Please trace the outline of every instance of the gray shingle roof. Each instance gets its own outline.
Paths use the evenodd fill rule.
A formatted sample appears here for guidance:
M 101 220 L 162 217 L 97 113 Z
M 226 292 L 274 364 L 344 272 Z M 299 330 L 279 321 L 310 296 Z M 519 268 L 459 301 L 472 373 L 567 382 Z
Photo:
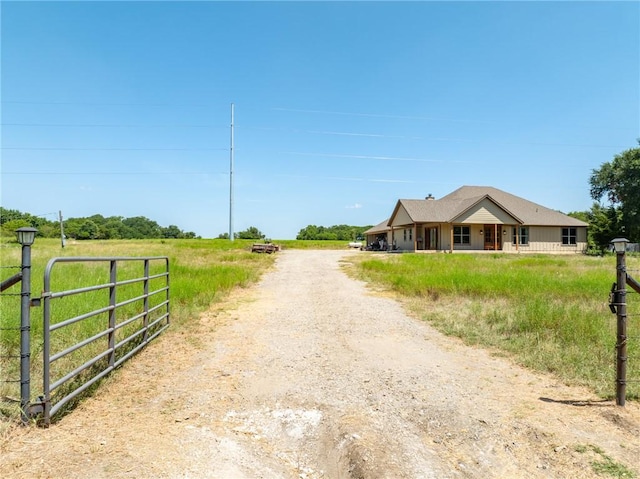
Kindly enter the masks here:
M 399 203 L 405 208 L 411 219 L 415 222 L 437 222 L 450 223 L 467 210 L 484 199 L 488 198 L 524 225 L 541 226 L 589 226 L 585 222 L 503 191 L 493 187 L 479 186 L 463 186 L 440 199 L 428 200 L 400 199 Z
M 362 234 L 371 234 L 382 233 L 390 230 L 390 226 L 389 228 L 388 223 L 388 219 L 374 226 L 363 232 L 365 233 Z

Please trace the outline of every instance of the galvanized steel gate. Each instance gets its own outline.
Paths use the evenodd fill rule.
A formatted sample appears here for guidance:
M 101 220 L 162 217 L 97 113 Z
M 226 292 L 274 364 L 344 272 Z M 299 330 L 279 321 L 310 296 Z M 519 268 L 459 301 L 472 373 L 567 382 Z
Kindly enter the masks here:
M 29 407 L 29 416 L 41 416 L 45 424 L 49 424 L 53 415 L 141 349 L 169 326 L 169 260 L 164 257 L 64 257 L 51 259 L 47 264 L 44 275 L 43 310 L 43 395 Z M 66 289 L 56 289 L 52 284 L 64 282 Z

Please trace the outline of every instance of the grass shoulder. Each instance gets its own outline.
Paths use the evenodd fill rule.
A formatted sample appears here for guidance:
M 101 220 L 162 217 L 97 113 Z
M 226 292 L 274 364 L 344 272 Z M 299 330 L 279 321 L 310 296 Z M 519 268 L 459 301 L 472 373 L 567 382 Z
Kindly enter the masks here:
M 568 384 L 587 386 L 601 397 L 610 398 L 614 395 L 616 326 L 616 316 L 609 311 L 608 294 L 616 277 L 615 256 L 598 257 L 555 255 L 526 255 L 487 254 L 429 255 L 422 254 L 380 255 L 363 254 L 354 258 L 350 270 L 353 275 L 400 298 L 416 316 L 428 322 L 443 333 L 461 338 L 468 344 L 482 346 L 512 357 L 518 363 L 534 370 L 552 373 Z M 640 378 L 640 348 L 638 342 L 628 344 L 628 377 Z M 629 314 L 640 314 L 640 294 L 628 294 Z M 628 271 L 640 278 L 640 257 L 628 256 Z M 627 388 L 628 399 L 639 399 L 640 383 L 630 383 Z

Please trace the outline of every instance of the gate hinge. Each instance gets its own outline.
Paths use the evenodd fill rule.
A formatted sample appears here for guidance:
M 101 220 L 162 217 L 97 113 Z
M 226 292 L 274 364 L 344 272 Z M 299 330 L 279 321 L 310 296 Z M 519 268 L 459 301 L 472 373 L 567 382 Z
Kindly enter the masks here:
M 27 410 L 27 415 L 32 418 L 44 414 L 45 408 L 45 401 L 43 396 L 38 397 L 38 402 L 34 402 L 28 405 Z

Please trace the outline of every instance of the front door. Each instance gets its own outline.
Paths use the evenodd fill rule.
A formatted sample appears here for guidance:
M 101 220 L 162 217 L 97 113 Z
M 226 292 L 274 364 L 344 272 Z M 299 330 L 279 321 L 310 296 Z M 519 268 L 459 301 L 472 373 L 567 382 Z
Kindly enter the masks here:
M 501 237 L 500 233 L 501 229 L 501 225 L 484 225 L 484 250 L 501 250 L 502 248 Z
M 437 241 L 437 228 L 425 228 L 425 250 L 437 250 L 438 246 Z

